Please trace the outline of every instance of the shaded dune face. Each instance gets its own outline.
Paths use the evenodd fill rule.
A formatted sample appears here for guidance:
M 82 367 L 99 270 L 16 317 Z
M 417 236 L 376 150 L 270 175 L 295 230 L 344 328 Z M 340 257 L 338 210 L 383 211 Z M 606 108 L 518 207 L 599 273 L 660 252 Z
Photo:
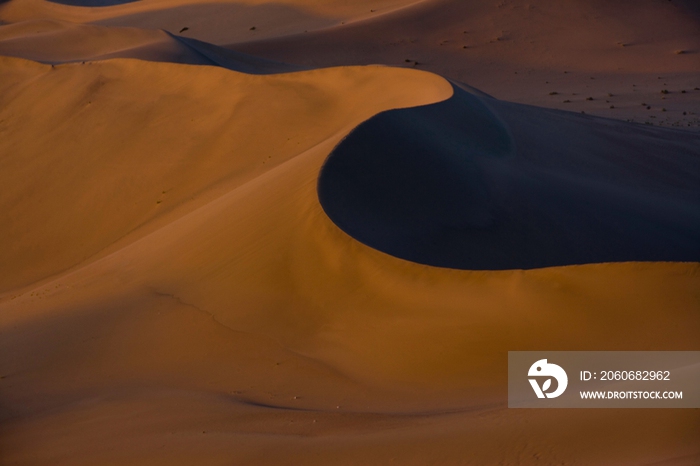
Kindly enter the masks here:
M 0 28 L 0 55 L 23 58 L 50 64 L 103 60 L 115 58 L 132 58 L 149 61 L 216 66 L 243 73 L 260 75 L 301 71 L 301 67 L 272 61 L 230 50 L 197 40 L 175 35 L 163 30 L 143 30 L 127 28 L 99 26 L 46 19 L 23 21 Z
M 227 49 L 194 39 L 182 37 L 166 32 L 164 32 L 175 41 L 183 45 L 205 59 L 210 61 L 212 65 L 219 66 L 235 71 L 248 74 L 260 75 L 284 73 L 299 71 L 306 69 L 302 67 L 269 60 Z
M 480 270 L 521 269 L 589 263 L 632 261 L 700 261 L 699 160 L 694 150 L 700 139 L 692 134 L 644 128 L 562 112 L 537 109 L 476 96 L 455 85 L 452 99 L 423 107 L 386 111 L 361 124 L 334 149 L 321 170 L 318 183 L 319 202 L 332 221 L 349 235 L 371 247 L 399 258 L 433 266 Z

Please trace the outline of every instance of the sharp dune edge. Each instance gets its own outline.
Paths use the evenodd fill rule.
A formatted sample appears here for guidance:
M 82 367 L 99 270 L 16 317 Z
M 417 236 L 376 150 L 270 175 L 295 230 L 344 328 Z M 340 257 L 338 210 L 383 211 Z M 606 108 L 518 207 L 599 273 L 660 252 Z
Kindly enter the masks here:
M 698 264 L 698 134 L 652 127 L 502 102 L 425 71 L 377 66 L 347 66 L 309 70 L 224 49 L 159 30 L 80 24 L 179 6 L 172 2 L 137 2 L 94 9 L 32 0 L 11 0 L 0 7 L 0 35 L 0 202 L 0 464 L 527 464 L 692 465 L 700 462 L 698 410 L 509 410 L 506 406 L 506 362 L 508 350 L 694 350 L 700 330 L 700 268 Z M 493 246 L 477 236 L 459 247 L 468 252 L 459 264 L 442 262 L 446 251 L 409 246 L 420 258 L 392 250 L 399 232 L 424 225 L 428 221 L 478 230 L 505 224 Z M 282 6 L 359 24 L 374 5 L 390 21 L 393 10 L 413 2 L 289 2 Z M 591 209 L 619 219 L 615 227 L 586 218 Z M 304 23 L 290 22 L 270 35 L 278 38 Z M 530 250 L 511 249 L 526 230 Z M 531 176 L 546 188 L 533 196 Z M 530 204 L 537 212 L 517 217 Z M 493 184 L 505 172 L 508 184 Z M 437 185 L 419 185 L 434 176 Z
M 3 248 L 3 291 L 32 282 L 83 261 L 156 216 L 207 195 L 207 189 L 220 185 L 232 188 L 326 141 L 330 141 L 379 111 L 398 106 L 426 103 L 449 96 L 451 88 L 445 80 L 429 73 L 387 68 L 340 68 L 266 77 L 231 72 L 217 67 L 193 67 L 128 60 L 114 60 L 57 66 L 44 66 L 18 59 L 3 58 L 2 121 L 6 137 L 2 139 L 4 185 L 3 204 L 12 221 L 3 223 L 3 236 L 12 242 L 13 248 Z M 395 78 L 398 83 L 390 94 L 382 89 Z M 44 99 L 52 100 L 49 109 L 37 104 Z M 124 112 L 129 118 L 113 118 Z
M 700 212 L 696 203 L 700 195 L 700 160 L 697 153 L 700 137 L 691 133 L 649 130 L 624 123 L 612 124 L 583 116 L 499 103 L 455 87 L 455 94 L 446 101 L 417 108 L 388 111 L 361 124 L 331 153 L 319 178 L 319 196 L 326 212 L 342 229 L 368 245 L 401 258 L 430 265 L 463 269 L 528 269 L 551 266 L 603 262 L 646 261 L 700 261 Z

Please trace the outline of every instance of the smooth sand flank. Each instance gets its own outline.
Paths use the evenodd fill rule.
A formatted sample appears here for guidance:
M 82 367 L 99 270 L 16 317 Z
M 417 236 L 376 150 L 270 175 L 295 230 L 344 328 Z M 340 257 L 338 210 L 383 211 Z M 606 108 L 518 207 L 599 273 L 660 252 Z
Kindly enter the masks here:
M 1 225 L 2 235 L 13 247 L 1 249 L 0 289 L 6 291 L 66 269 L 90 257 L 160 215 L 187 203 L 195 203 L 216 185 L 231 187 L 252 179 L 305 150 L 344 132 L 378 111 L 402 105 L 431 102 L 451 93 L 449 84 L 432 74 L 379 67 L 372 73 L 359 68 L 343 68 L 263 78 L 212 67 L 192 67 L 124 60 L 47 67 L 19 59 L 1 58 L 3 66 L 0 119 L 5 137 L 0 140 L 2 184 L 1 204 L 12 220 Z M 400 84 L 380 98 L 382 86 L 395 75 Z M 371 81 L 362 77 L 368 73 L 388 77 Z M 361 92 L 371 95 L 362 99 Z

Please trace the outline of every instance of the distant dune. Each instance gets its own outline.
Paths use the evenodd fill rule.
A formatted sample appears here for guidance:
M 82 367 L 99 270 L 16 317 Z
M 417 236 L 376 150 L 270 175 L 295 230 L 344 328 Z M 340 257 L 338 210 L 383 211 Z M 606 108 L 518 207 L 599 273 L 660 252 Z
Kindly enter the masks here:
M 514 350 L 697 350 L 700 331 L 700 150 L 696 20 L 690 2 L 506 1 L 299 0 L 201 3 L 189 0 L 146 0 L 92 7 L 37 0 L 0 2 L 0 214 L 0 465 L 221 465 L 226 464 L 401 465 L 696 465 L 700 459 L 698 410 L 519 410 L 507 408 L 507 352 Z
M 303 69 L 299 66 L 288 65 L 248 55 L 219 47 L 193 39 L 179 36 L 163 31 L 97 26 L 45 19 L 25 21 L 3 27 L 0 31 L 0 55 L 26 58 L 50 64 L 77 62 L 115 58 L 132 58 L 153 61 L 199 65 L 219 66 L 233 70 L 253 74 L 261 74 L 287 72 Z
M 697 2 L 688 1 L 624 0 L 620 1 L 546 0 L 428 0 L 390 14 L 374 16 L 363 20 L 284 37 L 259 38 L 253 41 L 231 41 L 227 47 L 250 54 L 311 67 L 372 64 L 376 63 L 412 67 L 433 72 L 452 80 L 469 84 L 499 99 L 537 106 L 579 112 L 651 125 L 700 130 L 700 90 L 698 57 L 700 52 L 700 17 L 690 11 L 697 10 Z M 660 94 L 665 88 L 670 94 Z
M 0 22 L 10 23 L 49 18 L 77 23 L 88 23 L 121 27 L 133 27 L 150 30 L 162 29 L 174 33 L 183 32 L 186 36 L 216 44 L 228 44 L 291 35 L 339 25 L 398 10 L 420 2 L 416 0 L 281 0 L 273 2 L 265 0 L 251 0 L 244 2 L 225 0 L 139 0 L 133 1 L 115 0 L 13 0 L 0 7 Z

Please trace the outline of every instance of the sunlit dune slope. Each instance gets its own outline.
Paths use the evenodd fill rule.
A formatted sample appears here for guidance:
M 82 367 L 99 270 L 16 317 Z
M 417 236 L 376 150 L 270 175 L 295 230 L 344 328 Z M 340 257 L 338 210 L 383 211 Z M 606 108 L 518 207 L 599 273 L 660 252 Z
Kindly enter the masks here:
M 700 136 L 694 133 L 654 129 L 562 112 L 499 102 L 495 99 L 481 98 L 455 86 L 455 95 L 446 101 L 416 108 L 387 111 L 361 124 L 336 147 L 325 164 L 319 180 L 319 194 L 326 213 L 341 229 L 368 245 L 401 258 L 430 265 L 466 269 L 517 269 L 588 263 L 635 261 L 700 261 Z
M 9 23 L 48 18 L 79 23 L 94 23 L 111 26 L 133 27 L 145 29 L 160 29 L 217 44 L 246 41 L 295 34 L 374 16 L 399 9 L 418 2 L 415 0 L 360 0 L 356 1 L 336 0 L 251 0 L 245 1 L 213 0 L 11 0 L 0 4 L 0 22 Z
M 52 66 L 6 57 L 0 64 L 0 172 L 3 245 L 0 276 L 4 292 L 0 306 L 0 452 L 9 464 L 281 464 L 381 464 L 520 463 L 557 462 L 628 465 L 667 461 L 689 465 L 697 458 L 698 416 L 693 410 L 631 410 L 623 416 L 616 410 L 508 410 L 505 403 L 507 350 L 654 350 L 697 349 L 700 271 L 694 263 L 618 263 L 489 272 L 436 268 L 400 259 L 360 243 L 337 227 L 322 209 L 316 188 L 323 163 L 342 138 L 361 123 L 384 110 L 451 102 L 455 89 L 441 77 L 421 72 L 380 67 L 342 68 L 255 77 L 219 68 L 123 60 Z M 521 140 L 557 141 L 539 127 L 540 110 L 502 106 L 495 133 L 509 129 L 499 145 L 487 139 L 474 148 L 508 161 Z M 609 137 L 627 129 L 607 122 L 567 119 L 560 124 Z M 459 92 L 458 100 L 483 124 L 479 101 Z
M 7 246 L 0 249 L 0 289 L 7 291 L 72 267 L 114 243 L 155 218 L 179 208 L 189 209 L 223 189 L 229 189 L 252 179 L 305 150 L 347 131 L 358 123 L 383 109 L 435 100 L 452 92 L 447 82 L 432 74 L 379 67 L 368 73 L 361 68 L 341 68 L 263 78 L 212 67 L 192 67 L 124 60 L 58 66 L 52 67 L 18 59 L 0 58 L 0 153 L 4 154 L 0 162 L 0 209 L 7 220 L 0 225 L 0 235 Z M 397 77 L 393 92 L 385 93 L 382 79 L 368 79 L 366 75 Z

